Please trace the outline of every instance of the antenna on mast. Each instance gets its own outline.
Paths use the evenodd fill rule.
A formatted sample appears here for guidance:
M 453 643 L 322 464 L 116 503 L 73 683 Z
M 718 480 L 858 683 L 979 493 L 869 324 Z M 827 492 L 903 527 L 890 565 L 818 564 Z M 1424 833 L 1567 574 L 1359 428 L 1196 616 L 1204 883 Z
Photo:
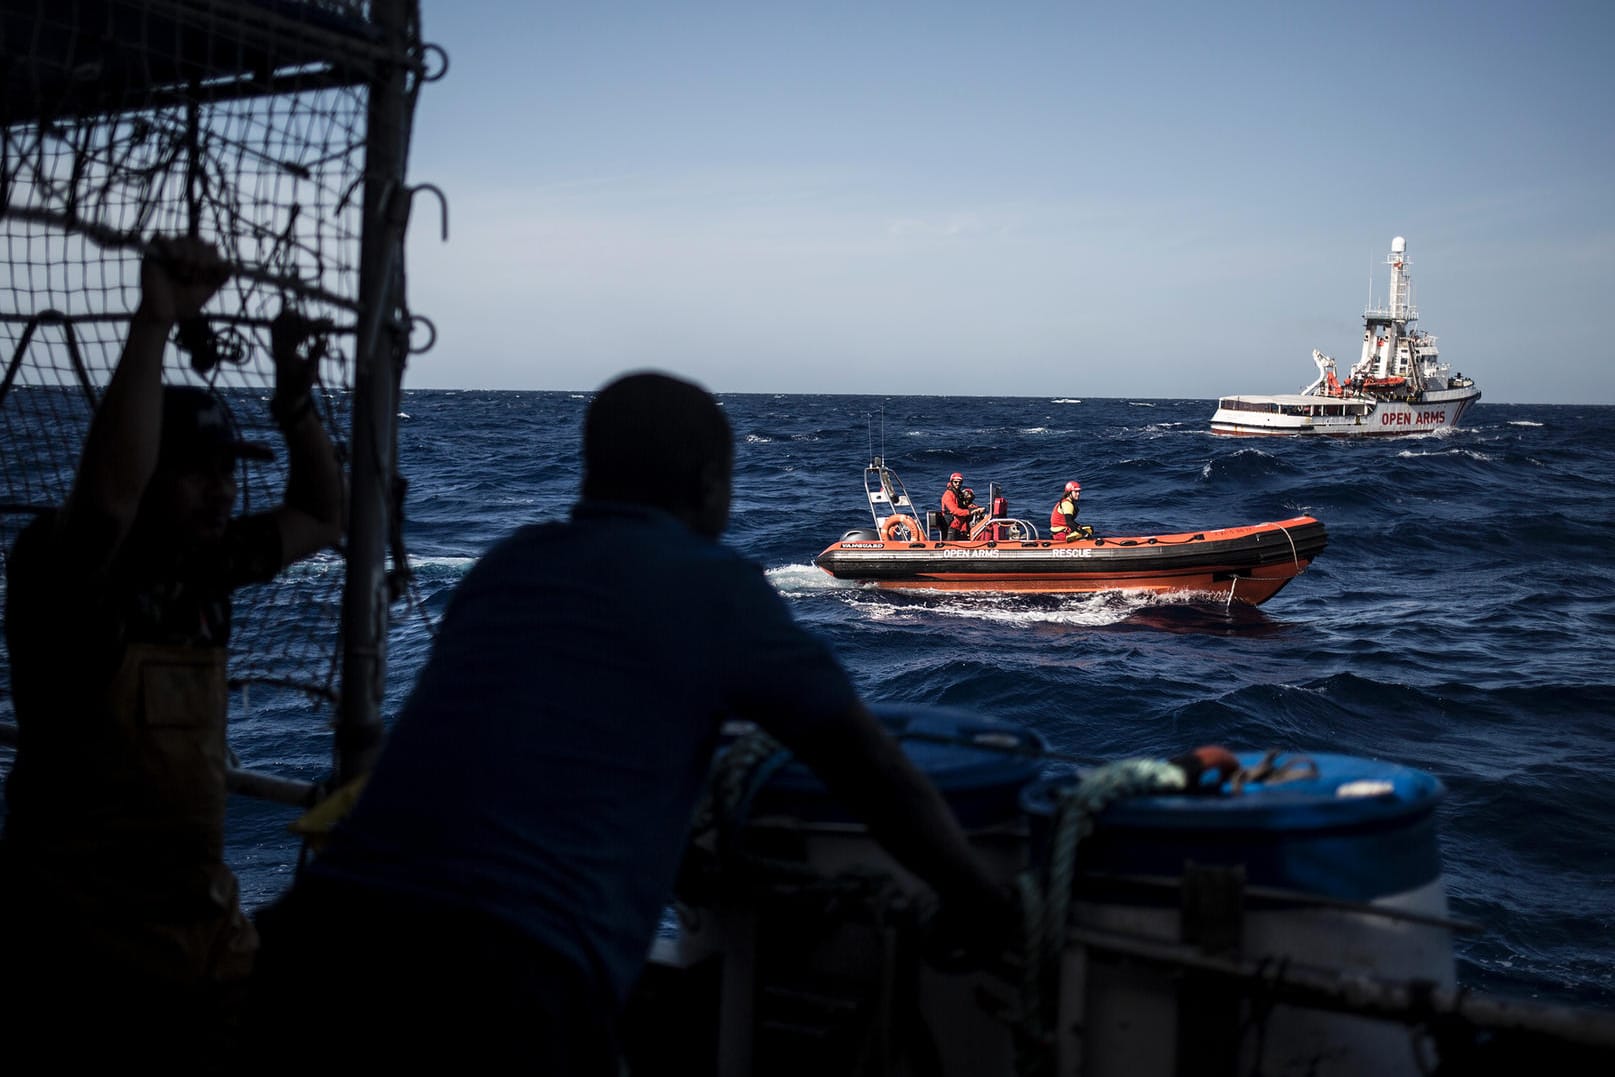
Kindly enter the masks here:
M 880 455 L 876 455 L 874 449 L 874 415 L 868 416 L 869 424 L 869 453 L 872 464 L 876 466 L 884 466 L 884 405 L 881 405 L 880 412 L 881 424 L 881 450 Z

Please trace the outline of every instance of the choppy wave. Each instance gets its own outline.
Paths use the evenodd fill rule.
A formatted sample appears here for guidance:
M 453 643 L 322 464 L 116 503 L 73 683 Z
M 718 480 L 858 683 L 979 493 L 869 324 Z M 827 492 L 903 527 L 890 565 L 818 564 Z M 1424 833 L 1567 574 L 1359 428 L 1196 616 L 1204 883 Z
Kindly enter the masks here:
M 1175 752 L 1197 744 L 1363 754 L 1428 769 L 1448 788 L 1439 815 L 1452 911 L 1486 927 L 1457 941 L 1462 982 L 1477 989 L 1606 1005 L 1615 1000 L 1615 938 L 1609 931 L 1608 865 L 1615 862 L 1615 771 L 1607 763 L 1610 715 L 1615 713 L 1615 568 L 1606 524 L 1615 517 L 1615 408 L 1477 404 L 1466 427 L 1435 439 L 1410 435 L 1355 441 L 1217 438 L 1206 433 L 1214 401 L 727 395 L 725 396 L 723 402 L 737 434 L 734 510 L 726 541 L 762 566 L 797 618 L 827 640 L 870 700 L 942 700 L 1030 725 L 1064 758 L 1090 760 Z M 847 528 L 870 526 L 860 469 L 876 453 L 889 458 L 921 511 L 933 507 L 950 471 L 965 471 L 979 492 L 990 479 L 1039 527 L 1068 478 L 1083 482 L 1082 520 L 1109 534 L 1144 534 L 1259 522 L 1310 512 L 1327 525 L 1330 546 L 1311 568 L 1261 609 L 1121 592 L 1065 596 L 908 594 L 843 585 L 813 566 L 810 559 Z M 576 438 L 587 393 L 409 393 L 399 466 L 408 479 L 409 544 L 424 609 L 437 614 L 478 554 L 504 533 L 533 519 L 562 517 L 578 491 Z M 249 906 L 278 894 L 296 861 L 284 810 L 252 802 L 232 811 L 231 853 Z M 243 731 L 243 759 L 314 777 L 330 765 L 326 724 L 263 707 Z M 389 647 L 388 706 L 402 699 L 431 646 L 428 630 L 400 614 Z M 335 563 L 315 560 L 296 571 L 331 572 Z

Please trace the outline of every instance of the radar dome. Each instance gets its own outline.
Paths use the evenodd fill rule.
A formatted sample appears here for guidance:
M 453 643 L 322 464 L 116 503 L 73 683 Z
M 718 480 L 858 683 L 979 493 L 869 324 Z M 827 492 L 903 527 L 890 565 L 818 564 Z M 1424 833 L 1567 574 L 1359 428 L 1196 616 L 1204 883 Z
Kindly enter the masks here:
M 1404 253 L 1406 248 L 1406 241 L 1404 237 L 1398 236 L 1393 239 L 1391 248 L 1393 253 Z

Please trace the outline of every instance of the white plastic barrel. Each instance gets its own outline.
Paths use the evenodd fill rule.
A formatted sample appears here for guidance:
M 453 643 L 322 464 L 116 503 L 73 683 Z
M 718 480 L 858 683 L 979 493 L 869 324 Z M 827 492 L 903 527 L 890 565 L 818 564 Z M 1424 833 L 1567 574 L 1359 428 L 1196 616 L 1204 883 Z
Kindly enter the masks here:
M 679 947 L 686 962 L 721 954 L 722 980 L 717 1053 L 718 1077 L 751 1077 L 756 1074 L 915 1072 L 955 1077 L 1013 1074 L 1011 1030 L 980 1006 L 981 973 L 944 973 L 917 959 L 912 938 L 876 921 L 862 895 L 838 895 L 835 881 L 863 878 L 916 906 L 928 899 L 928 889 L 888 855 L 804 766 L 791 761 L 771 773 L 752 799 L 743 824 L 746 851 L 803 868 L 811 876 L 794 883 L 786 872 L 765 879 L 756 899 L 731 894 L 721 901 L 686 903 Z M 1041 772 L 1043 743 L 1036 734 L 1021 727 L 945 708 L 885 705 L 872 708 L 948 802 L 979 855 L 1006 883 L 1028 866 L 1028 830 L 1020 794 Z
M 1355 976 L 1453 987 L 1455 972 L 1434 811 L 1444 789 L 1434 776 L 1402 766 L 1341 755 L 1317 754 L 1312 778 L 1192 795 L 1154 795 L 1117 800 L 1096 815 L 1093 835 L 1081 844 L 1072 873 L 1071 940 L 1063 952 L 1057 1027 L 1059 1070 L 1092 1076 L 1184 1073 L 1181 1055 L 1193 1051 L 1209 1064 L 1193 1071 L 1325 1076 L 1419 1074 L 1414 1031 L 1392 1020 L 1280 1002 L 1259 978 L 1240 983 L 1153 960 L 1171 952 L 1196 954 L 1255 967 L 1271 978 L 1297 973 L 1347 986 Z M 1022 797 L 1036 832 L 1046 831 L 1061 783 L 1041 782 L 1028 785 Z M 1242 766 L 1256 766 L 1262 753 L 1241 753 Z

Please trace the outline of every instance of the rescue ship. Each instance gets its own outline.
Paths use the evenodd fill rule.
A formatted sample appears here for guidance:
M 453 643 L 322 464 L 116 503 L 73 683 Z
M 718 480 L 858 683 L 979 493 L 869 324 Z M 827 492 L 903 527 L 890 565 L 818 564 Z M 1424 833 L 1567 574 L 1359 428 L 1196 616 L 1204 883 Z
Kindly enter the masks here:
M 1391 274 L 1387 305 L 1365 311 L 1361 355 L 1343 382 L 1337 375 L 1335 359 L 1314 348 L 1312 356 L 1318 372 L 1315 380 L 1296 394 L 1222 396 L 1210 424 L 1211 433 L 1232 436 L 1291 435 L 1364 436 L 1424 433 L 1453 429 L 1482 394 L 1472 379 L 1441 364 L 1435 336 L 1413 327 L 1419 316 L 1413 304 L 1405 238 L 1396 236 L 1387 259 Z
M 1164 534 L 1117 537 L 1093 535 L 1069 541 L 1043 536 L 1033 521 L 1008 515 L 1007 500 L 990 486 L 989 511 L 976 522 L 967 541 L 945 541 L 937 512 L 918 512 L 898 476 L 877 456 L 865 468 L 865 492 L 874 527 L 849 530 L 814 559 L 814 564 L 834 578 L 886 589 L 1026 593 L 1074 593 L 1126 590 L 1205 593 L 1224 601 L 1260 605 L 1307 568 L 1328 543 L 1324 524 L 1309 515 L 1274 522 Z

